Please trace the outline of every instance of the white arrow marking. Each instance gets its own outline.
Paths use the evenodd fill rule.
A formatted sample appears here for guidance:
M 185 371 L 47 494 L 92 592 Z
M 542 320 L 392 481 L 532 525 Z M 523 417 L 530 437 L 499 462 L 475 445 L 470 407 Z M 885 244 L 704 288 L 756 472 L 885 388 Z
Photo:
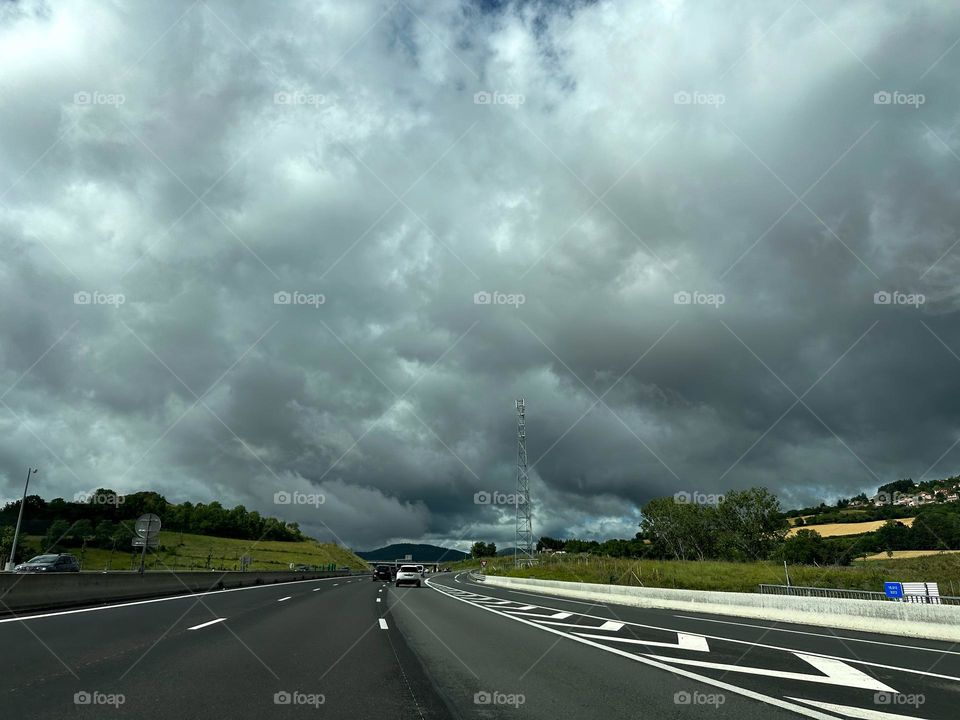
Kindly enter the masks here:
M 573 634 L 583 637 L 632 644 L 656 647 L 665 647 L 702 652 L 709 652 L 709 648 L 706 637 L 681 633 L 677 633 L 679 642 L 675 643 L 656 642 L 641 640 L 630 638 L 614 637 L 590 633 L 578 632 L 573 632 Z
M 800 698 L 787 698 L 794 701 L 804 703 L 840 714 L 844 714 L 852 718 L 856 718 L 860 720 L 924 720 L 913 716 L 908 716 L 866 709 L 857 707 L 841 705 L 830 703 L 808 700 Z
M 651 655 L 647 656 L 664 662 L 708 668 L 727 671 L 771 677 L 866 689 L 883 692 L 897 693 L 897 691 L 851 666 L 839 660 L 794 652 L 794 654 L 826 675 L 819 675 L 780 671 L 735 665 Z

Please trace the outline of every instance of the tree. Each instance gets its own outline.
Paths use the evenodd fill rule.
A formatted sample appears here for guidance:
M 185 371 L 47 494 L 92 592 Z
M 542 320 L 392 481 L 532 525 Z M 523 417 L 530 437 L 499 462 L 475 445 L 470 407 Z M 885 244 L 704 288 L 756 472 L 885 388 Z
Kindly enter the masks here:
M 816 531 L 809 529 L 801 529 L 793 536 L 783 542 L 778 551 L 778 558 L 792 564 L 823 564 L 827 558 L 827 552 L 824 540 Z
M 766 488 L 755 487 L 742 491 L 732 491 L 726 494 L 723 501 L 717 508 L 718 536 L 722 556 L 729 559 L 750 560 L 767 559 L 783 540 L 790 528 L 782 512 L 778 499 Z
M 488 543 L 481 541 L 479 541 L 474 543 L 471 549 L 471 557 L 476 558 L 489 557 L 496 556 L 496 545 L 493 543 Z

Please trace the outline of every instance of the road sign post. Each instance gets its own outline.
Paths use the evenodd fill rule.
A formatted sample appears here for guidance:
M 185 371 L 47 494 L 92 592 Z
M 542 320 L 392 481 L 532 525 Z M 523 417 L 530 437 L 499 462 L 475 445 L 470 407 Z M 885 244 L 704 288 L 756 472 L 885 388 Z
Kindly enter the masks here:
M 145 558 L 147 546 L 158 547 L 159 543 L 159 533 L 161 525 L 160 519 L 156 514 L 149 513 L 141 516 L 136 520 L 135 531 L 138 537 L 133 539 L 133 547 L 142 547 L 139 574 L 143 575 L 145 571 Z

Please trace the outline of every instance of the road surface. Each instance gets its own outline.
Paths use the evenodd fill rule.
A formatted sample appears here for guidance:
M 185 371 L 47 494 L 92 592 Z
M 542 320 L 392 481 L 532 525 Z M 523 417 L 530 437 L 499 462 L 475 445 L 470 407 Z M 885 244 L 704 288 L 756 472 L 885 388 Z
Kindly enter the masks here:
M 96 718 L 374 718 L 590 718 L 697 718 L 753 720 L 785 718 L 952 719 L 960 714 L 960 650 L 949 643 L 584 602 L 498 588 L 472 581 L 467 574 L 433 576 L 422 588 L 398 588 L 364 577 L 315 580 L 0 619 L 0 717 L 21 719 Z

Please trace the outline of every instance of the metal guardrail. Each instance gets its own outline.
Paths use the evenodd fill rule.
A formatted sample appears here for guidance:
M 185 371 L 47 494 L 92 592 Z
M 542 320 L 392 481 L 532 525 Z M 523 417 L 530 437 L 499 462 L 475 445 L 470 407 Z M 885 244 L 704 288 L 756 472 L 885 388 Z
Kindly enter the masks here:
M 812 597 L 846 599 L 874 600 L 891 602 L 928 603 L 950 605 L 960 605 L 960 597 L 950 596 L 942 596 L 930 597 L 919 595 L 909 595 L 901 599 L 890 598 L 884 592 L 844 589 L 795 586 L 759 584 L 759 593 L 764 594 L 800 597 Z

